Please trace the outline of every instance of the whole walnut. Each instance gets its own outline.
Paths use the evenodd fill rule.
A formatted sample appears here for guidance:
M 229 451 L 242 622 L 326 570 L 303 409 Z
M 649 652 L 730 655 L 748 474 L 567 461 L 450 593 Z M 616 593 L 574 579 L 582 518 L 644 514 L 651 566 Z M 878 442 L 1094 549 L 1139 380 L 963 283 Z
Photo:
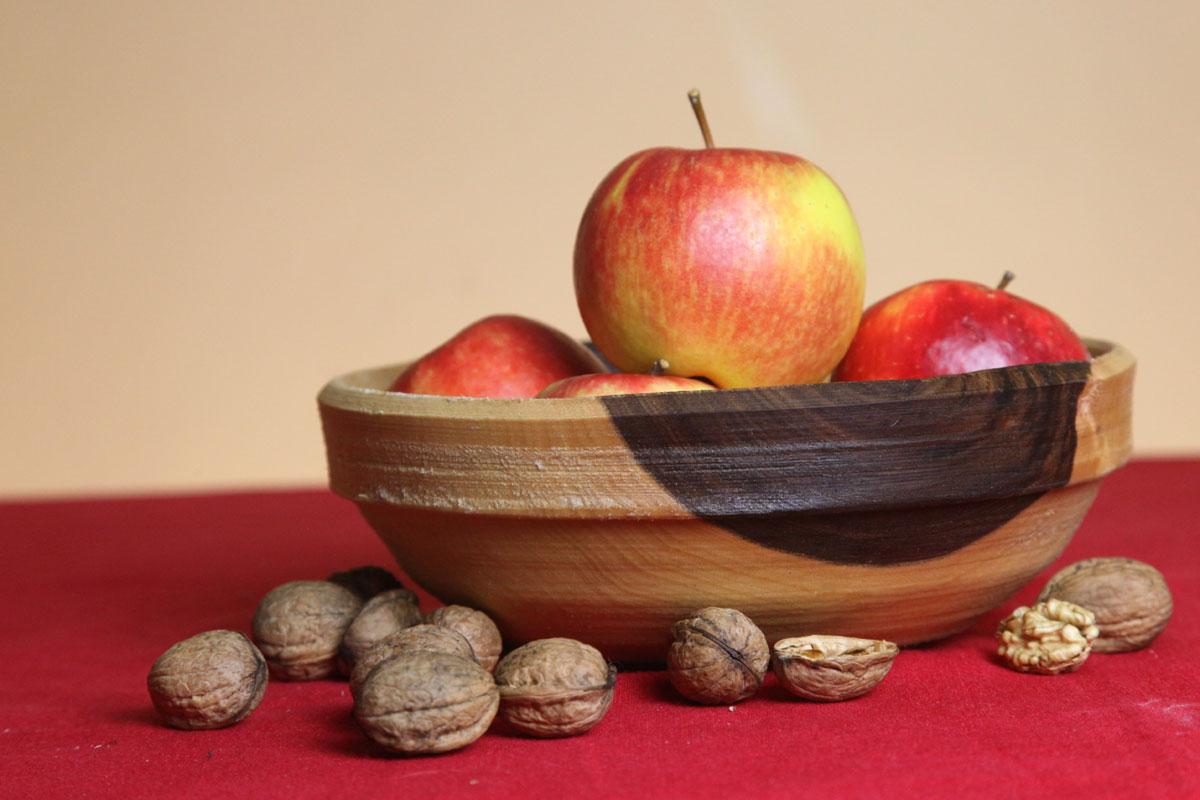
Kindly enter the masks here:
M 368 565 L 353 568 L 349 570 L 332 573 L 326 580 L 342 586 L 354 592 L 361 600 L 365 601 L 382 592 L 403 588 L 397 578 L 390 571 L 378 566 Z M 416 594 L 412 594 L 412 603 L 417 604 Z
M 1131 651 L 1145 647 L 1165 628 L 1173 612 L 1172 597 L 1162 574 L 1151 565 L 1128 558 L 1103 557 L 1088 559 L 1069 565 L 1054 575 L 1037 598 L 1039 602 L 1055 598 L 1084 607 L 1093 613 L 1099 634 L 1092 644 L 1093 652 L 1109 653 Z
M 367 601 L 345 632 L 339 650 L 339 666 L 343 674 L 349 675 L 355 662 L 365 652 L 391 635 L 421 622 L 423 616 L 413 600 L 416 596 L 406 589 L 395 589 L 379 593 Z
M 561 737 L 582 734 L 594 727 L 603 717 L 611 704 L 616 680 L 616 670 L 595 648 L 572 639 L 550 638 L 531 642 L 516 649 L 500 660 L 493 674 L 500 691 L 502 716 L 518 731 L 537 737 Z
M 470 642 L 476 657 L 481 665 L 489 671 L 493 671 L 499 659 L 503 649 L 502 637 L 496 625 L 488 615 L 481 611 L 458 605 L 449 605 L 434 610 L 424 618 L 427 623 L 448 627 L 460 633 Z
M 327 677 L 335 672 L 338 652 L 345 632 L 362 607 L 362 602 L 353 592 L 339 585 L 325 581 L 293 581 L 274 588 L 260 602 L 253 617 L 253 638 L 267 660 L 272 676 L 290 680 L 307 680 Z
M 765 636 L 749 618 L 735 609 L 709 607 L 697 611 L 687 618 L 677 621 L 673 627 L 674 640 L 668 652 L 668 675 L 675 688 L 685 697 L 698 703 L 727 705 L 752 696 L 761 686 L 769 664 L 770 654 Z
M 474 661 L 453 655 L 423 650 L 413 650 L 389 659 L 372 671 L 362 687 L 354 708 L 354 715 L 360 727 L 371 739 L 390 751 L 406 754 L 441 753 L 464 747 L 479 738 L 487 729 L 496 714 L 499 701 L 497 688 L 490 674 Z
M 350 690 L 354 697 L 358 697 L 359 691 L 373 669 L 381 663 L 404 652 L 415 651 L 426 651 L 444 653 L 475 661 L 475 657 L 469 641 L 455 630 L 441 626 L 426 624 L 418 624 L 392 634 L 359 655 L 349 677 Z
M 257 648 L 243 634 L 227 630 L 215 630 L 199 634 L 173 645 L 156 660 L 150 671 L 147 682 L 152 703 L 167 724 L 176 728 L 192 730 L 221 728 L 241 721 L 258 706 L 264 694 L 268 679 L 266 662 Z

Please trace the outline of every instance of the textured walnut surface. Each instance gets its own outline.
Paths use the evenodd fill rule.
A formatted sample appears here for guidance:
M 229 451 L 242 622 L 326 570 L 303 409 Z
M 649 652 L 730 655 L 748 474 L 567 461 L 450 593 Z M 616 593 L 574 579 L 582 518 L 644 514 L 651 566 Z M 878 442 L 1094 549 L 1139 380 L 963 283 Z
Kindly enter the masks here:
M 413 594 L 405 589 L 395 589 L 379 593 L 367 601 L 345 632 L 339 652 L 344 673 L 349 674 L 351 668 L 361 655 L 388 637 L 405 629 L 421 623 L 422 617 L 420 610 L 412 600 Z
M 516 729 L 531 736 L 554 737 L 578 735 L 591 729 L 602 719 L 611 704 L 616 680 L 616 668 L 608 663 L 596 648 L 573 639 L 550 638 L 531 642 L 516 649 L 499 661 L 495 670 L 495 678 L 500 690 L 502 715 Z
M 244 634 L 226 630 L 204 632 L 175 644 L 156 660 L 150 671 L 147 683 L 153 705 L 169 726 L 184 729 L 208 729 L 228 726 L 246 717 L 261 702 L 267 683 L 267 665 L 261 653 Z
M 668 675 L 675 688 L 684 696 L 696 702 L 711 704 L 731 704 L 753 695 L 761 685 L 769 664 L 770 652 L 763 632 L 747 617 L 735 609 L 708 607 L 697 611 L 687 618 L 677 621 L 673 627 L 674 640 L 668 652 Z
M 470 642 L 476 658 L 483 667 L 490 671 L 494 670 L 502 652 L 503 644 L 500 632 L 490 617 L 482 611 L 458 605 L 449 605 L 434 610 L 425 618 L 427 623 L 447 627 L 460 633 Z
M 896 644 L 888 641 L 839 636 L 814 635 L 780 640 L 775 643 L 773 650 L 774 671 L 782 686 L 794 694 L 809 699 L 821 701 L 837 701 L 851 699 L 867 693 L 887 675 L 899 650 Z
M 364 601 L 368 600 L 380 593 L 403 588 L 397 578 L 390 571 L 378 566 L 368 565 L 353 568 L 345 571 L 332 573 L 327 580 L 347 588 Z M 414 593 L 408 592 L 414 605 L 418 603 L 418 599 Z
M 363 606 L 359 597 L 345 587 L 326 581 L 293 581 L 275 588 L 261 600 L 253 618 L 253 637 L 266 659 L 273 676 L 291 680 L 303 680 L 327 677 L 335 672 L 338 650 L 346 630 Z
M 442 626 L 427 624 L 417 624 L 392 634 L 360 654 L 349 676 L 351 693 L 356 696 L 372 670 L 382 662 L 408 651 L 429 651 L 453 655 L 475 661 L 474 653 L 468 640 L 456 631 Z
M 1088 610 L 1065 601 L 1052 599 L 1027 607 L 1019 607 L 1000 624 L 997 634 L 999 641 L 998 653 L 1006 664 L 1019 671 L 1049 675 L 1072 671 L 1081 666 L 1091 652 L 1092 642 L 1098 634 L 1094 615 Z
M 1039 602 L 1056 598 L 1084 607 L 1093 613 L 1099 633 L 1092 645 L 1093 651 L 1106 653 L 1130 651 L 1145 647 L 1165 628 L 1173 612 L 1172 597 L 1163 575 L 1151 565 L 1128 558 L 1104 557 L 1084 560 L 1070 565 L 1054 575 L 1037 598 Z
M 359 725 L 370 738 L 390 751 L 407 754 L 436 753 L 458 749 L 474 741 L 486 731 L 497 711 L 499 700 L 497 688 L 490 674 L 474 661 L 459 656 L 415 649 L 389 659 L 372 671 L 362 686 L 354 707 L 354 715 Z

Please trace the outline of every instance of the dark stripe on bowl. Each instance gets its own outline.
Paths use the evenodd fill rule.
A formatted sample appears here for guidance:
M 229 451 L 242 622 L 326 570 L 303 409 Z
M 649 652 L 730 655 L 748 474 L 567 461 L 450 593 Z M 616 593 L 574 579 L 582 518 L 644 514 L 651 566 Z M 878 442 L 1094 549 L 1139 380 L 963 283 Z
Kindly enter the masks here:
M 616 427 L 640 465 L 692 514 L 773 548 L 846 563 L 898 563 L 946 554 L 982 536 L 1025 508 L 1041 493 L 1069 482 L 1076 445 L 1075 418 L 1077 401 L 1090 373 L 1086 361 L 1021 366 L 918 381 L 888 381 L 775 387 L 720 392 L 632 395 L 601 397 Z M 968 504 L 972 514 L 982 500 L 995 500 L 977 522 L 964 521 L 961 532 L 952 532 L 933 506 Z M 910 532 L 883 522 L 881 516 L 860 513 L 915 507 L 926 508 L 922 530 Z

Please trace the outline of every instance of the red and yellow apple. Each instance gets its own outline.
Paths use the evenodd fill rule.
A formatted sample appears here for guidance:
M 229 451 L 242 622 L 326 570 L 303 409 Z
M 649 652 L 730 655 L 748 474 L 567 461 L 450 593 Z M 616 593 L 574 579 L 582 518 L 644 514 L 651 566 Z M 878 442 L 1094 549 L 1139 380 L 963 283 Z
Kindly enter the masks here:
M 706 378 L 722 388 L 816 382 L 825 378 L 847 350 L 862 312 L 865 277 L 864 255 L 858 227 L 845 197 L 830 177 L 814 164 L 797 156 L 774 152 L 709 147 L 701 150 L 658 148 L 635 153 L 605 176 L 588 203 L 578 230 L 574 256 L 575 295 L 586 327 L 597 348 L 622 372 L 645 372 L 657 359 L 667 359 L 671 375 Z
M 537 321 L 514 315 L 498 315 L 485 318 L 469 326 L 404 370 L 391 386 L 390 391 L 424 394 L 470 397 L 531 398 L 549 384 L 572 376 L 604 371 L 603 363 L 584 346 L 558 330 Z
M 997 288 L 960 280 L 935 280 L 916 284 L 877 302 L 866 310 L 850 348 L 833 374 L 834 381 L 855 381 L 922 378 L 1031 363 L 1086 360 L 1089 356 L 1086 346 L 1065 321 L 1048 309 L 1006 291 L 1009 273 Z
M 607 373 L 582 375 L 563 379 L 548 386 L 537 395 L 542 398 L 561 398 L 686 391 L 712 391 L 715 387 L 702 381 L 678 376 L 631 373 Z

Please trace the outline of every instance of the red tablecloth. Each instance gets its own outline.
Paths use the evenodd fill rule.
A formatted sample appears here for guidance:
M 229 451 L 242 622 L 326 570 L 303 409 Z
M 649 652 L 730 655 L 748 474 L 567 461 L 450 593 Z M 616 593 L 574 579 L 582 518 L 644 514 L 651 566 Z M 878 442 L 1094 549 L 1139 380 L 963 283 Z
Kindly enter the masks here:
M 678 699 L 661 671 L 623 674 L 609 716 L 587 736 L 564 740 L 528 740 L 495 729 L 463 752 L 408 760 L 379 756 L 354 727 L 344 682 L 271 683 L 258 711 L 233 729 L 183 733 L 160 725 L 147 699 L 144 676 L 167 645 L 208 628 L 247 630 L 258 597 L 277 583 L 362 563 L 392 561 L 350 503 L 320 491 L 2 504 L 0 510 L 4 658 L 0 659 L 0 794 L 6 796 L 467 797 L 733 796 L 1200 797 L 1200 624 L 1200 573 L 1196 539 L 1200 502 L 1200 460 L 1137 461 L 1109 478 L 1088 518 L 1063 557 L 1004 607 L 1030 601 L 1052 570 L 1081 557 L 1124 554 L 1160 567 L 1175 594 L 1175 617 L 1151 648 L 1127 655 L 1093 655 L 1078 673 L 1057 677 L 1022 676 L 997 664 L 991 638 L 1002 611 L 992 612 L 969 632 L 944 642 L 903 651 L 888 678 L 870 696 L 826 706 L 790 699 L 770 680 L 762 693 L 732 709 L 691 706 Z

